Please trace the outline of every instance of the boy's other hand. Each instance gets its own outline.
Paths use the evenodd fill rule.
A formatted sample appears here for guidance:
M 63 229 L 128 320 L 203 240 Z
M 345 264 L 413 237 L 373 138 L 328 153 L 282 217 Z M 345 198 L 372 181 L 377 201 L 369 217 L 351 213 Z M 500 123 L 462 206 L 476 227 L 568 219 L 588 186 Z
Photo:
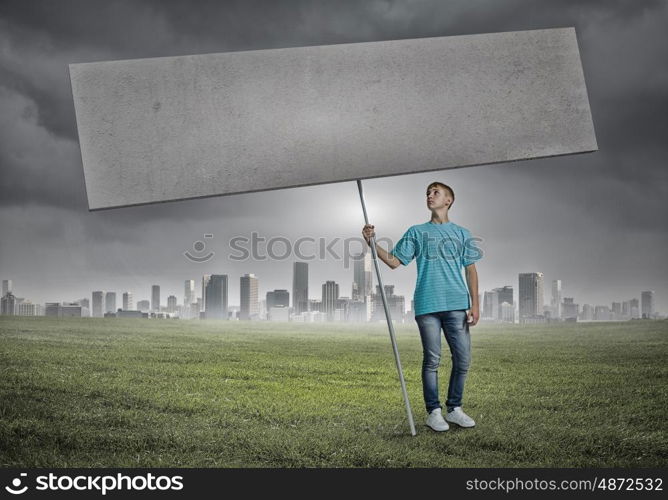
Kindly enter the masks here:
M 472 309 L 468 309 L 467 312 L 467 322 L 469 326 L 474 326 L 478 323 L 479 319 L 479 310 L 478 308 L 474 308 Z

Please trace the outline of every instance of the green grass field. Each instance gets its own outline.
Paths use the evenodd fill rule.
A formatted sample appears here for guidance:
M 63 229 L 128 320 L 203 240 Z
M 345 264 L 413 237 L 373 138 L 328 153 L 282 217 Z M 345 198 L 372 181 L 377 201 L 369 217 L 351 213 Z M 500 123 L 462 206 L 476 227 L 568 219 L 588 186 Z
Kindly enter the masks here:
M 668 442 L 666 433 L 668 328 L 667 321 L 636 321 L 623 323 L 516 326 L 479 325 L 472 328 L 473 356 L 463 407 L 477 422 L 476 428 L 436 433 L 426 428 L 420 378 L 421 350 L 416 324 L 398 325 L 396 333 L 419 435 L 410 437 L 386 325 L 319 325 L 248 322 L 200 322 L 128 319 L 65 319 L 0 317 L 0 467 L 661 467 L 667 465 Z M 444 342 L 440 394 L 446 392 L 451 360 Z

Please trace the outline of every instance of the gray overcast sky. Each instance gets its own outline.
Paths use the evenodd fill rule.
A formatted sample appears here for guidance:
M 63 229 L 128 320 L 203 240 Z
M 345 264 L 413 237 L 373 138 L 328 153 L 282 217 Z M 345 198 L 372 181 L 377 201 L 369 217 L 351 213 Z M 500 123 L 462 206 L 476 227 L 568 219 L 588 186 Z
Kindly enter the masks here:
M 252 1 L 2 1 L 0 9 L 0 279 L 13 279 L 16 294 L 36 302 L 71 300 L 89 296 L 93 289 L 133 291 L 136 300 L 150 298 L 150 284 L 161 284 L 163 303 L 170 293 L 182 300 L 184 279 L 199 279 L 208 272 L 230 275 L 230 302 L 237 305 L 239 276 L 250 271 L 259 276 L 261 295 L 274 288 L 291 288 L 291 261 L 232 261 L 229 239 L 256 231 L 260 237 L 345 239 L 359 236 L 363 220 L 354 182 L 88 213 L 67 67 L 69 63 L 245 50 L 576 26 L 600 152 L 591 154 L 394 177 L 364 181 L 370 215 L 379 235 L 397 240 L 408 226 L 428 220 L 423 193 L 429 181 L 439 180 L 453 186 L 457 198 L 449 217 L 480 238 L 484 256 L 478 265 L 481 291 L 508 284 L 517 288 L 518 272 L 543 271 L 548 289 L 552 279 L 563 279 L 564 296 L 573 296 L 578 303 L 603 304 L 640 296 L 640 290 L 655 289 L 657 310 L 668 313 L 668 273 L 665 258 L 667 243 L 668 145 L 668 1 L 614 0 L 360 1 L 356 2 Z M 350 296 L 352 273 L 341 260 L 331 257 L 310 261 L 310 295 L 319 299 L 321 283 L 332 278 L 340 283 L 342 295 Z M 392 272 L 384 266 L 384 280 L 411 301 L 415 277 L 415 263 Z M 204 265 L 190 262 L 182 254 L 206 233 L 215 235 L 206 244 L 216 255 Z

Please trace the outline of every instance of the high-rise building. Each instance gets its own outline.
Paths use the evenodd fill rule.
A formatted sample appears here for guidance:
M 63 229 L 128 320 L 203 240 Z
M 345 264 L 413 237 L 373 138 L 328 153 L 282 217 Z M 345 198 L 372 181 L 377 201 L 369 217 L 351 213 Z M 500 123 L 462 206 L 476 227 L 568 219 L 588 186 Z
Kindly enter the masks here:
M 116 293 L 114 292 L 107 292 L 105 296 L 105 312 L 116 312 Z
M 184 281 L 184 316 L 188 318 L 192 317 L 193 315 L 191 312 L 192 304 L 195 300 L 195 280 L 190 279 Z
M 622 319 L 622 303 L 620 302 L 612 302 L 612 306 L 611 308 L 613 319 L 614 320 L 618 321 Z
M 169 295 L 167 299 L 167 311 L 171 313 L 175 313 L 177 309 L 177 297 L 173 295 Z
M 90 300 L 87 298 L 82 298 L 76 301 L 76 302 L 81 305 L 81 313 L 82 317 L 89 317 L 91 316 L 90 311 Z
M 498 294 L 498 300 L 500 305 L 505 302 L 514 307 L 514 299 L 513 295 L 514 291 L 512 286 L 506 285 L 507 286 L 499 287 L 492 290 Z
M 152 285 L 151 304 L 151 310 L 156 312 L 160 312 L 160 286 L 158 285 Z
M 640 313 L 639 300 L 636 298 L 634 298 L 629 300 L 630 308 L 630 314 L 632 319 L 636 319 L 641 317 Z
M 3 315 L 15 315 L 16 309 L 16 298 L 12 292 L 8 290 L 0 299 L 0 313 Z
M 641 310 L 642 318 L 647 319 L 652 319 L 654 316 L 654 291 L 648 290 L 650 291 L 641 291 Z
M 4 296 L 9 292 L 13 292 L 13 284 L 12 280 L 2 280 L 2 296 Z
M 337 301 L 339 297 L 339 285 L 334 281 L 327 281 L 322 286 L 322 303 L 323 311 L 326 315 L 328 321 L 333 321 L 334 317 L 334 312 L 337 307 Z
M 348 321 L 350 317 L 351 304 L 352 300 L 348 297 L 339 297 L 336 302 L 336 308 L 334 312 L 334 316 L 333 320 L 337 322 L 341 322 Z
M 552 288 L 551 307 L 552 317 L 557 318 L 561 318 L 562 316 L 561 306 L 562 300 L 562 284 L 561 280 L 552 280 Z
M 239 316 L 240 320 L 246 320 L 257 319 L 259 315 L 258 290 L 258 278 L 253 274 L 245 274 L 240 279 L 240 307 Z
M 190 306 L 195 299 L 195 280 L 189 279 L 184 281 L 184 306 Z
M 292 293 L 294 314 L 298 315 L 308 311 L 309 296 L 308 291 L 308 263 L 302 262 L 293 262 L 293 280 Z
M 500 316 L 500 301 L 498 293 L 495 289 L 490 292 L 486 291 L 483 294 L 482 315 L 482 319 L 492 321 L 496 321 Z
M 204 307 L 206 319 L 228 319 L 228 275 L 223 275 L 213 274 L 208 277 L 204 293 L 205 299 L 205 303 Z
M 210 273 L 209 274 L 203 275 L 202 280 L 201 286 L 202 290 L 201 291 L 202 295 L 201 308 L 197 314 L 198 317 L 200 313 L 204 313 L 204 317 L 205 317 L 206 305 L 206 290 L 211 277 Z
M 538 316 L 542 316 L 544 303 L 543 294 L 543 273 L 539 272 L 533 272 L 529 273 L 519 273 L 519 320 L 521 324 L 527 318 L 534 318 Z
M 502 287 L 498 287 L 489 292 L 485 291 L 482 296 L 481 305 L 481 319 L 489 321 L 506 321 L 502 318 L 504 314 L 501 307 L 502 303 L 507 303 L 514 309 L 513 290 L 512 286 L 507 285 Z M 513 322 L 514 320 L 514 312 L 513 314 Z
M 134 304 L 133 295 L 132 293 L 128 291 L 129 292 L 124 292 L 122 296 L 122 309 L 127 311 L 129 310 L 133 310 L 134 308 Z
M 105 310 L 105 291 L 92 291 L 92 317 L 103 317 Z
M 289 308 L 289 294 L 288 290 L 282 289 L 278 289 L 273 291 L 267 292 L 266 297 L 266 308 L 268 312 L 272 307 L 282 307 Z
M 373 293 L 373 281 L 371 251 L 364 251 L 354 256 L 353 276 L 352 295 L 351 297 L 353 301 L 366 301 L 369 296 Z
M 385 295 L 392 320 L 398 322 L 403 322 L 405 311 L 405 300 L 404 296 L 394 294 L 395 285 L 384 285 Z M 380 286 L 376 284 L 376 293 L 372 295 L 373 308 L 372 309 L 372 321 L 381 321 L 386 320 L 384 308 L 382 302 L 382 297 L 380 293 Z

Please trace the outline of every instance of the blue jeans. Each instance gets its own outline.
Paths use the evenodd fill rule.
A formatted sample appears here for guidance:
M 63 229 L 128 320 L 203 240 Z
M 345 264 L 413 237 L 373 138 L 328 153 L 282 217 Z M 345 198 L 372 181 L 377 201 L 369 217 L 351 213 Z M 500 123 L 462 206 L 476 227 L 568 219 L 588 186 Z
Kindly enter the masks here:
M 443 330 L 451 352 L 452 366 L 446 403 L 447 410 L 451 411 L 454 407 L 461 406 L 465 382 L 471 360 L 471 342 L 466 310 L 451 310 L 419 315 L 415 317 L 420 333 L 423 349 L 422 381 L 424 399 L 428 414 L 435 408 L 440 408 L 438 381 L 438 371 L 441 355 L 441 330 Z

